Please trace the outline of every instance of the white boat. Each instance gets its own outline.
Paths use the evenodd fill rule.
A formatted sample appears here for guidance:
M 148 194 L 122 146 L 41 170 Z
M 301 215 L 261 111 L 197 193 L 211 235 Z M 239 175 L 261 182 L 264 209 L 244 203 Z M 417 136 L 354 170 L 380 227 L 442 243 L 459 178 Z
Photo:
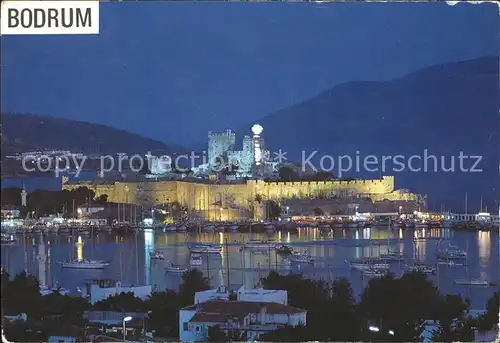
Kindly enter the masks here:
M 163 260 L 164 258 L 164 254 L 162 252 L 158 251 L 152 251 L 148 254 L 150 254 L 150 258 L 152 259 Z
M 190 259 L 190 265 L 193 266 L 201 266 L 202 264 L 202 256 L 199 254 L 191 254 Z
M 191 253 L 202 254 L 220 254 L 222 249 L 223 248 L 219 245 L 199 244 L 194 246 L 190 246 L 189 249 Z
M 388 274 L 386 270 L 366 269 L 368 270 L 363 270 L 361 271 L 364 276 L 375 277 L 382 277 Z
M 462 263 L 458 263 L 453 260 L 439 260 L 438 259 L 437 264 L 441 265 L 452 266 L 464 266 L 464 264 Z
M 68 261 L 60 261 L 61 266 L 62 268 L 83 269 L 103 269 L 111 264 L 110 263 L 110 262 L 98 260 L 80 260 L 74 259 L 76 260 Z
M 380 255 L 380 260 L 387 261 L 395 261 L 395 262 L 404 260 L 404 254 L 400 252 L 388 252 L 390 253 Z
M 345 260 L 344 262 L 350 266 L 351 268 L 362 271 L 374 271 L 372 270 L 379 271 L 386 271 L 390 268 L 389 264 L 385 263 L 379 263 L 372 261 L 369 260 L 365 261 L 349 261 Z
M 452 248 L 448 248 L 437 252 L 436 254 L 438 259 L 451 260 L 465 259 L 467 257 L 467 253 L 464 251 L 460 249 L 454 247 Z
M 181 225 L 179 226 L 175 229 L 179 232 L 185 232 L 187 231 L 187 227 L 185 225 Z
M 436 272 L 436 268 L 432 266 L 429 266 L 421 264 L 415 264 L 411 266 L 408 266 L 406 269 L 411 272 L 417 272 L 427 274 L 433 274 Z
M 41 286 L 40 289 L 40 294 L 43 296 L 49 295 L 54 293 L 58 293 L 61 295 L 67 295 L 70 293 L 69 290 L 63 287 L 55 287 Z
M 167 267 L 166 265 L 165 269 L 167 272 L 176 273 L 184 273 L 188 271 L 188 269 L 184 267 L 177 265 L 172 264 L 171 262 L 167 262 Z
M 459 280 L 455 280 L 455 284 L 460 285 L 479 286 L 488 286 L 490 285 L 489 282 L 483 280 L 477 279 L 457 279 Z
M 276 243 L 272 241 L 258 240 L 250 240 L 245 244 L 245 248 L 250 249 L 273 249 L 276 247 Z
M 312 263 L 314 262 L 314 258 L 312 256 L 304 254 L 298 253 L 292 253 L 292 254 L 288 256 L 289 261 L 293 263 Z

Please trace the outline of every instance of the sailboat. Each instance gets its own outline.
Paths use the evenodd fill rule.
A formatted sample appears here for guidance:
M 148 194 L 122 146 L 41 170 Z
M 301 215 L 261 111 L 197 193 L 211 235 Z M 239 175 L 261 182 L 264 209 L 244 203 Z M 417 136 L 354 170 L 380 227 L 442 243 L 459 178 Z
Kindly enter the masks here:
M 426 274 L 435 274 L 436 272 L 436 267 L 426 265 L 420 262 L 419 253 L 418 247 L 415 247 L 416 251 L 416 255 L 415 257 L 416 263 L 414 262 L 411 266 L 407 266 L 406 270 L 413 272 L 418 272 Z M 414 244 L 416 245 L 416 243 L 414 240 Z
M 83 259 L 81 260 L 77 259 L 73 259 L 69 261 L 59 261 L 60 264 L 62 268 L 81 269 L 94 270 L 99 269 L 103 269 L 111 264 L 110 261 L 96 260 L 91 260 Z M 73 243 L 74 245 L 74 241 L 73 239 Z
M 390 262 L 398 262 L 404 260 L 404 255 L 402 252 L 396 251 L 398 252 L 392 251 L 390 249 L 390 236 L 391 222 L 391 218 L 389 218 L 388 227 L 387 245 L 389 249 L 388 253 L 384 254 L 380 254 L 379 258 L 383 261 Z
M 457 285 L 470 286 L 488 286 L 490 285 L 489 282 L 475 278 L 470 278 L 472 279 L 457 279 L 453 282 Z M 468 269 L 467 262 L 465 263 L 466 267 L 466 274 L 468 274 Z M 467 252 L 468 250 L 468 241 L 467 243 Z M 467 259 L 467 255 L 465 255 L 466 257 Z
M 314 258 L 311 256 L 306 254 L 302 254 L 298 252 L 292 252 L 292 254 L 288 256 L 289 261 L 293 263 L 312 263 L 314 262 Z

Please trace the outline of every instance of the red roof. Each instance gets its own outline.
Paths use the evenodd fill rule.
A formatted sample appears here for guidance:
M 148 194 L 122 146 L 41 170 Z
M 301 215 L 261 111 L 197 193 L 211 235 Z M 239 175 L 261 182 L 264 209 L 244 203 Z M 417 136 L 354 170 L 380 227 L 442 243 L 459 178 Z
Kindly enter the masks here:
M 242 317 L 248 314 L 259 313 L 264 307 L 267 314 L 294 314 L 306 312 L 307 311 L 290 306 L 277 303 L 266 302 L 234 301 L 214 300 L 193 305 L 183 308 L 183 310 L 196 310 L 197 314 L 222 315 L 232 318 L 235 317 Z

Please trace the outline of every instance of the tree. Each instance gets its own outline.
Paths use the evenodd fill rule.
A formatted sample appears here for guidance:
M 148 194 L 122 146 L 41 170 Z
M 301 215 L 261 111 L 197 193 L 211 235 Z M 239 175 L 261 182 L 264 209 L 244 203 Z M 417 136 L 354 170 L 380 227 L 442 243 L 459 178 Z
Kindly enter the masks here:
M 500 292 L 496 292 L 488 299 L 486 307 L 486 313 L 480 316 L 479 321 L 479 327 L 480 331 L 488 331 L 493 329 L 498 323 L 500 304 Z
M 317 207 L 313 209 L 313 212 L 315 216 L 323 216 L 324 214 L 323 210 L 320 208 Z
M 133 292 L 123 292 L 117 295 L 113 295 L 103 300 L 99 301 L 94 304 L 94 310 L 108 311 L 141 312 L 147 311 L 145 304 L 141 299 L 135 296 Z
M 254 200 L 256 202 L 260 204 L 262 201 L 263 200 L 263 196 L 259 194 L 256 194 Z
M 288 166 L 283 166 L 279 168 L 278 173 L 280 180 L 285 181 L 295 181 L 300 179 L 298 174 L 292 167 Z
M 41 319 L 43 312 L 41 309 L 41 297 L 39 284 L 36 278 L 24 272 L 17 274 L 11 281 L 9 276 L 6 272 L 2 272 L 2 309 L 4 314 L 9 315 L 18 315 L 24 313 L 30 318 L 35 319 Z
M 306 326 L 302 325 L 293 327 L 291 326 L 286 326 L 270 332 L 260 335 L 259 340 L 269 342 L 304 342 L 309 341 L 309 332 Z
M 179 291 L 179 295 L 181 300 L 182 307 L 194 304 L 194 294 L 197 292 L 207 290 L 210 288 L 209 284 L 209 280 L 203 276 L 203 273 L 198 270 L 195 269 L 188 271 L 182 275 L 182 280 Z
M 277 202 L 270 200 L 272 201 L 268 201 L 268 207 L 267 205 L 268 213 L 268 219 L 276 220 L 277 219 L 281 216 L 282 210 L 280 206 Z
M 178 294 L 172 290 L 167 290 L 160 292 L 153 292 L 146 301 L 146 307 L 150 310 L 148 324 L 148 328 L 155 331 L 157 337 L 178 337 L 179 321 L 179 308 L 183 307 Z
M 312 175 L 311 180 L 316 181 L 325 181 L 330 180 L 334 177 L 333 176 L 331 172 L 323 171 L 319 171 Z
M 244 332 L 234 329 L 229 330 L 225 331 L 221 330 L 220 325 L 217 325 L 208 327 L 208 341 L 217 342 L 239 342 L 246 341 L 247 338 Z

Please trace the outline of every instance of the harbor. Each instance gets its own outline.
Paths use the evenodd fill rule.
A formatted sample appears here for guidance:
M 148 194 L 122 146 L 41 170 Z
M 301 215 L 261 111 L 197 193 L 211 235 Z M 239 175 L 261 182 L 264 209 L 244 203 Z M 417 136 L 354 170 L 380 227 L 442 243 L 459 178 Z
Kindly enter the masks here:
M 499 241 L 498 232 L 458 232 L 445 228 L 419 229 L 392 229 L 377 227 L 335 229 L 325 234 L 320 228 L 300 227 L 294 231 L 228 232 L 166 232 L 150 229 L 120 234 L 103 231 L 89 235 L 53 233 L 34 233 L 12 234 L 13 242 L 2 246 L 1 265 L 12 275 L 25 271 L 40 278 L 42 287 L 63 287 L 75 296 L 88 279 L 110 279 L 129 285 L 149 286 L 155 289 L 177 289 L 183 272 L 195 268 L 204 273 L 214 287 L 222 285 L 234 289 L 243 285 L 251 288 L 271 271 L 287 274 L 293 272 L 300 273 L 309 278 L 331 280 L 342 276 L 351 281 L 354 293 L 359 294 L 371 278 L 383 276 L 388 271 L 398 276 L 409 270 L 423 271 L 445 293 L 461 294 L 470 298 L 473 305 L 480 306 L 498 287 L 499 277 Z M 473 287 L 463 280 L 481 280 L 483 287 Z M 283 245 L 291 249 L 283 254 Z M 68 261 L 74 263 L 73 267 L 67 265 Z M 464 256 L 456 256 L 460 251 Z

